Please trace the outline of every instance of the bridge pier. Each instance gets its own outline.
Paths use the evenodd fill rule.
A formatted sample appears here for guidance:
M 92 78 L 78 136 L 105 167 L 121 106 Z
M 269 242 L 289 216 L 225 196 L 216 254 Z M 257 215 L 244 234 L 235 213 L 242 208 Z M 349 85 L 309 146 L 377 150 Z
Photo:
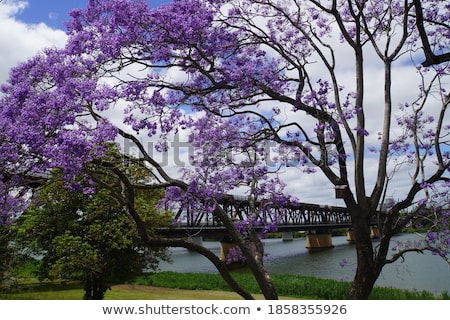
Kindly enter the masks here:
M 371 234 L 371 238 L 374 239 L 379 239 L 381 235 L 380 230 L 377 226 L 372 226 L 370 229 Z
M 316 231 L 311 231 L 307 233 L 306 238 L 306 248 L 312 248 L 310 249 L 321 248 L 330 248 L 334 247 L 332 243 L 332 235 L 330 231 L 329 230 L 323 231 L 318 231 L 314 230 Z
M 371 227 L 370 228 L 370 235 L 372 239 L 376 239 L 380 238 L 380 231 L 378 227 L 377 226 L 373 226 Z M 347 241 L 355 241 L 354 231 L 351 229 L 350 228 L 347 232 Z
M 354 231 L 351 229 L 349 229 L 346 234 L 347 234 L 347 241 L 353 242 L 354 241 L 355 241 Z
M 285 241 L 292 241 L 294 239 L 293 234 L 293 232 L 282 232 L 282 240 Z

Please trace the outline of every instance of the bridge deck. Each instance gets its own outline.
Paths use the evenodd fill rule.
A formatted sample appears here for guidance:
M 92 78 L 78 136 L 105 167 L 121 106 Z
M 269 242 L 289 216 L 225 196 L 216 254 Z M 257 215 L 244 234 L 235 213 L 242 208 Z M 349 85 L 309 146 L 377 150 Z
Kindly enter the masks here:
M 329 229 L 350 228 L 352 224 L 351 217 L 346 207 L 324 206 L 315 204 L 303 203 L 292 203 L 283 207 L 273 206 L 262 201 L 258 203 L 254 203 L 245 197 L 224 196 L 219 203 L 225 211 L 233 220 L 240 221 L 247 221 L 250 216 L 256 226 L 255 229 L 260 230 L 266 225 L 271 224 L 277 226 L 271 232 L 320 230 Z M 170 228 L 158 228 L 159 233 L 169 236 L 219 235 L 228 233 L 226 229 L 221 222 L 216 219 L 211 212 L 201 212 L 184 208 L 180 208 L 175 216 L 176 224 Z M 375 219 L 371 224 L 375 225 L 379 223 Z

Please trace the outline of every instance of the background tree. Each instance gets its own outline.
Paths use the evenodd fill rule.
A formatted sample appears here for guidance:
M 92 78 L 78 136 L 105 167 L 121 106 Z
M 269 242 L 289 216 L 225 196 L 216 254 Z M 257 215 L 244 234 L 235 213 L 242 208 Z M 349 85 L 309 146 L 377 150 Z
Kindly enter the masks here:
M 11 283 L 12 279 L 11 273 L 14 263 L 14 252 L 11 246 L 11 242 L 13 239 L 13 234 L 10 226 L 6 225 L 0 225 L 0 289 L 8 288 Z
M 81 173 L 87 164 L 94 163 L 115 175 L 120 183 L 119 200 L 134 221 L 143 240 L 150 246 L 181 246 L 197 251 L 210 259 L 229 283 L 246 298 L 252 298 L 234 283 L 222 262 L 204 248 L 182 239 L 157 239 L 147 233 L 135 205 L 135 191 L 167 187 L 166 198 L 213 212 L 222 222 L 240 247 L 266 298 L 278 298 L 260 257 L 256 257 L 237 226 L 217 204 L 217 197 L 225 192 L 241 191 L 253 198 L 272 196 L 283 203 L 282 184 L 274 173 L 281 173 L 262 161 L 261 142 L 278 144 L 281 163 L 294 154 L 298 163 L 297 177 L 317 171 L 333 186 L 343 186 L 346 194 L 343 200 L 351 215 L 356 238 L 357 268 L 349 298 L 367 298 L 385 264 L 396 260 L 406 251 L 440 248 L 438 254 L 448 256 L 448 205 L 424 211 L 424 207 L 445 196 L 449 186 L 448 113 L 449 96 L 446 90 L 447 63 L 421 66 L 417 52 L 420 42 L 414 2 L 410 1 L 303 1 L 211 1 L 179 0 L 155 9 L 149 9 L 145 1 L 90 1 L 86 9 L 72 11 L 73 20 L 68 23 L 69 44 L 63 50 L 49 49 L 12 70 L 9 83 L 2 88 L 2 148 L 8 151 L 7 163 L 24 162 L 35 174 L 56 166 L 62 169 L 64 178 L 73 189 L 81 186 L 72 178 Z M 172 134 L 183 131 L 191 132 L 190 142 L 205 147 L 195 154 L 196 166 L 184 168 L 181 176 L 174 178 L 152 156 L 142 139 L 157 140 L 157 150 L 167 150 Z M 106 151 L 105 143 L 119 137 L 136 145 L 141 155 L 139 159 L 155 180 L 152 184 L 135 181 L 117 164 L 101 160 Z M 409 223 L 424 220 L 435 220 L 441 246 L 430 246 L 434 233 L 427 234 L 423 245 L 398 251 L 390 260 L 388 254 L 391 237 Z M 448 3 L 422 0 L 421 7 L 426 18 L 428 43 L 436 50 L 449 47 Z M 380 220 L 381 238 L 375 247 L 370 237 L 370 221 L 375 218 L 386 197 L 393 195 L 392 183 L 404 174 L 410 182 Z M 248 150 L 257 158 L 237 157 L 232 161 L 218 161 L 218 150 L 238 150 L 241 156 Z M 417 80 L 406 89 L 402 87 L 402 77 Z M 217 137 L 213 152 L 204 137 Z M 7 173 L 20 178 L 23 173 L 10 167 Z M 121 121 L 111 112 L 123 110 Z
M 5 193 L 0 201 L 0 206 L 4 211 L 0 215 L 0 290 L 9 289 L 14 284 L 15 280 L 13 274 L 14 268 L 21 260 L 21 255 L 14 244 L 15 233 L 13 225 L 17 218 L 15 212 L 16 204 L 18 209 L 23 207 L 21 201 L 17 201 L 16 195 L 12 193 L 12 188 Z M 3 186 L 8 190 L 7 183 L 0 182 L 0 190 Z M 18 190 L 20 194 L 20 189 Z
M 18 233 L 17 240 L 32 253 L 42 256 L 39 272 L 40 278 L 81 280 L 84 284 L 85 292 L 84 299 L 102 299 L 111 282 L 132 280 L 144 270 L 156 270 L 158 265 L 158 259 L 168 260 L 168 256 L 163 248 L 157 249 L 151 249 L 144 245 L 138 235 L 135 228 L 109 190 L 100 187 L 95 194 L 88 195 L 63 188 L 63 181 L 57 180 L 46 184 L 42 189 L 38 190 L 33 205 L 22 215 L 17 223 Z M 153 217 L 153 227 L 157 226 L 154 207 L 146 207 L 146 217 Z M 149 198 L 160 196 L 154 193 L 150 196 L 146 196 L 149 203 L 156 201 Z

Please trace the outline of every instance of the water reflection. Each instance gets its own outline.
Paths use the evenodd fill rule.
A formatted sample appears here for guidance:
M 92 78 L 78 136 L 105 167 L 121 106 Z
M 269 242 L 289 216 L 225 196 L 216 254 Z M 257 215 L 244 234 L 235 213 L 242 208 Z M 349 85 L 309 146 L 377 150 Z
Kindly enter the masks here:
M 318 250 L 309 250 L 305 248 L 305 239 L 301 238 L 290 241 L 283 241 L 279 239 L 268 239 L 264 241 L 266 253 L 265 264 L 270 273 L 303 275 L 342 280 L 351 280 L 354 274 L 353 270 L 356 256 L 353 244 L 347 242 L 346 237 L 333 237 L 334 248 Z M 393 264 L 385 267 L 376 284 L 380 286 L 389 286 L 406 289 L 426 290 L 438 294 L 444 291 L 450 292 L 450 268 L 447 263 L 440 258 L 429 253 L 420 254 L 412 253 L 406 255 L 404 263 L 400 260 Z M 200 272 L 213 273 L 217 272 L 213 265 L 204 257 L 196 253 L 183 249 L 176 248 L 172 250 L 173 264 L 161 263 L 160 269 L 164 271 L 189 272 Z M 220 254 L 220 246 L 218 242 L 204 242 L 205 245 L 218 255 Z M 396 240 L 408 240 L 413 235 L 399 235 Z M 343 268 L 340 264 L 345 258 L 348 262 Z

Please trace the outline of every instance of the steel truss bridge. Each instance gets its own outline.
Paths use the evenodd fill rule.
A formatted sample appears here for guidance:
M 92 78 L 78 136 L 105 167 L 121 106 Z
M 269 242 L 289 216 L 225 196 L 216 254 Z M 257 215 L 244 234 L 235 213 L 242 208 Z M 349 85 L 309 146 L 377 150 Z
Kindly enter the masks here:
M 219 204 L 232 219 L 238 222 L 252 220 L 254 228 L 262 230 L 266 226 L 271 224 L 277 227 L 270 232 L 314 231 L 318 233 L 326 232 L 332 229 L 346 228 L 350 228 L 352 224 L 351 216 L 346 207 L 330 206 L 305 203 L 290 203 L 282 207 L 272 205 L 263 201 L 253 203 L 248 197 L 226 195 L 219 200 Z M 227 234 L 227 230 L 220 220 L 214 217 L 212 212 L 194 210 L 181 207 L 175 215 L 176 224 L 170 228 L 158 228 L 159 232 L 168 236 L 218 236 Z M 378 225 L 377 219 L 373 219 L 372 225 Z M 255 217 L 255 211 L 258 215 Z

